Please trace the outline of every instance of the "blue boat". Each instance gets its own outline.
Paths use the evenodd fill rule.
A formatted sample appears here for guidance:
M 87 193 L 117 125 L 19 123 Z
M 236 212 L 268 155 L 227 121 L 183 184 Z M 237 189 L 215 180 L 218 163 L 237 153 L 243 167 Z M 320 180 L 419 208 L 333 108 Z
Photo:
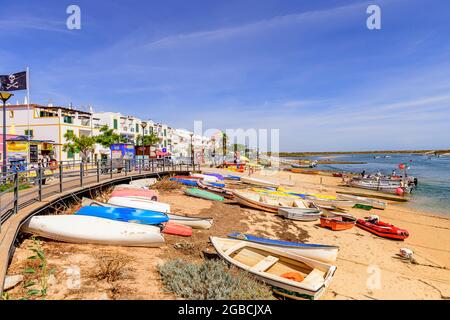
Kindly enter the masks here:
M 225 184 L 221 183 L 210 182 L 206 181 L 202 181 L 202 182 L 204 185 L 213 187 L 218 188 L 224 188 L 225 186 Z
M 169 219 L 167 215 L 161 212 L 154 211 L 129 208 L 103 207 L 97 206 L 84 206 L 74 214 L 79 215 L 90 216 L 125 222 L 130 222 L 142 224 L 155 225 L 163 223 L 168 221 Z
M 189 186 L 194 186 L 194 187 L 198 186 L 197 181 L 195 180 L 182 179 L 176 178 L 172 178 L 168 179 L 171 181 L 175 181 L 183 184 Z
M 240 181 L 240 176 L 228 175 L 224 176 L 225 179 Z

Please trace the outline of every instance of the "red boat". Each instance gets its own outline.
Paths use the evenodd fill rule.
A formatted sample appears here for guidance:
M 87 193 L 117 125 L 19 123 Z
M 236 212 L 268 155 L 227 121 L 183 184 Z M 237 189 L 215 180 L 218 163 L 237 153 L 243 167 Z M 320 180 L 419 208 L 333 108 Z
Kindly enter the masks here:
M 338 231 L 350 229 L 355 225 L 356 220 L 357 219 L 352 216 L 346 215 L 325 215 L 321 216 L 320 221 L 321 226 L 325 228 L 329 228 L 334 231 Z
M 343 174 L 341 173 L 332 173 L 332 176 L 335 177 L 343 177 Z
M 188 237 L 192 236 L 192 229 L 191 227 L 175 223 L 169 221 L 163 224 L 163 226 L 162 233 L 166 234 L 175 235 L 186 237 Z
M 365 230 L 377 235 L 381 237 L 398 240 L 404 240 L 409 236 L 409 232 L 405 229 L 401 229 L 390 224 L 380 221 L 375 221 L 377 222 L 362 219 L 358 219 L 356 223 L 357 226 Z

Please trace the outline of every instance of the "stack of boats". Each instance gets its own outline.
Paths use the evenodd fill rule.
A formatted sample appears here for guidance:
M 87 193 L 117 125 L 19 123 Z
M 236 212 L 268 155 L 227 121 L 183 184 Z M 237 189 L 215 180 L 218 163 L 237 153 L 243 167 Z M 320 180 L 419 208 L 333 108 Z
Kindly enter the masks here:
M 131 183 L 126 187 L 122 186 L 117 186 L 106 203 L 86 198 L 82 199 L 82 206 L 74 215 L 33 216 L 22 227 L 22 231 L 54 240 L 75 243 L 86 243 L 108 245 L 158 247 L 164 244 L 163 234 L 168 234 L 182 236 L 192 236 L 192 229 L 210 229 L 214 219 L 207 217 L 193 217 L 171 213 L 171 209 L 169 204 L 152 200 L 158 198 L 158 192 L 148 189 L 154 181 L 139 180 Z

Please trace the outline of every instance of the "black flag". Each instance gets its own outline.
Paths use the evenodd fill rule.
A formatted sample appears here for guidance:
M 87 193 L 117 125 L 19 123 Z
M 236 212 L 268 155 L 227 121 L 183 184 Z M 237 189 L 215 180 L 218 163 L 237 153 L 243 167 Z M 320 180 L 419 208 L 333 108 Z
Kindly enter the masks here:
M 7 91 L 26 90 L 27 88 L 27 80 L 26 71 L 25 71 L 17 73 L 8 75 L 0 75 L 0 91 Z

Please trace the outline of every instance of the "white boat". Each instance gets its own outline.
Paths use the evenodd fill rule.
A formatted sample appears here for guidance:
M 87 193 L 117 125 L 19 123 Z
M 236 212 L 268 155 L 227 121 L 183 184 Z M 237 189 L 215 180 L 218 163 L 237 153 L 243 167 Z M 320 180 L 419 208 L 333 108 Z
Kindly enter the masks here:
M 313 213 L 321 210 L 311 201 L 306 201 L 302 199 L 298 198 L 285 197 L 267 194 L 262 194 L 254 192 L 232 190 L 236 201 L 243 205 L 265 211 L 277 213 L 280 208 L 295 208 L 304 212 L 309 212 Z
M 134 189 L 132 190 L 141 189 L 149 189 L 147 188 L 135 185 L 129 184 L 120 184 L 115 186 L 114 185 L 114 190 L 125 189 Z
M 199 217 L 192 217 L 174 214 L 166 213 L 170 221 L 190 227 L 196 229 L 202 229 L 206 230 L 211 228 L 213 223 L 213 218 Z M 82 206 L 96 206 L 119 207 L 124 207 L 122 206 L 114 205 L 109 203 L 105 203 L 87 198 L 82 198 Z
M 166 203 L 161 202 L 153 201 L 145 197 L 133 196 L 127 197 L 111 197 L 108 201 L 109 204 L 111 204 L 123 207 L 128 207 L 146 210 L 162 212 L 166 213 L 170 212 L 170 205 Z
M 142 179 L 134 180 L 130 181 L 129 185 L 140 187 L 146 189 L 148 188 L 157 182 L 157 179 L 155 178 L 148 178 L 146 179 Z
M 349 200 L 353 201 L 358 204 L 368 205 L 373 207 L 374 208 L 383 210 L 387 207 L 387 203 L 379 200 L 371 199 L 366 197 L 351 195 L 343 194 L 339 194 L 338 192 L 337 197 L 340 199 L 345 200 Z
M 284 292 L 288 295 L 295 298 L 314 299 L 320 298 L 329 285 L 337 267 L 293 253 L 281 250 L 275 247 L 247 241 L 238 240 L 214 237 L 210 239 L 218 254 L 229 263 L 252 274 L 262 281 L 274 287 L 275 290 Z
M 325 198 L 321 198 L 316 196 L 306 195 L 306 199 L 311 201 L 315 203 L 316 205 L 321 206 L 325 206 L 339 208 L 351 208 L 356 204 L 354 201 L 350 200 L 335 199 Z
M 240 181 L 247 184 L 255 185 L 259 186 L 272 187 L 276 188 L 280 187 L 280 184 L 266 180 L 255 178 L 250 177 L 246 176 L 241 176 L 241 177 Z
M 278 215 L 282 216 L 285 218 L 293 220 L 302 221 L 306 222 L 315 221 L 319 219 L 322 213 L 321 210 L 315 209 L 312 210 L 308 208 L 309 209 L 295 208 L 279 208 L 278 211 Z
M 217 177 L 209 175 L 201 174 L 191 174 L 191 177 L 199 178 L 204 180 L 205 181 L 215 183 L 219 183 L 220 181 Z
M 88 216 L 74 215 L 53 215 L 51 216 L 36 216 L 32 217 L 22 226 L 21 231 L 57 241 L 72 243 L 84 243 L 106 245 L 128 246 L 151 247 L 160 247 L 165 243 L 159 227 L 118 221 Z
M 411 189 L 408 186 L 402 187 L 400 185 L 394 184 L 386 184 L 379 181 L 374 181 L 356 180 L 352 180 L 348 182 L 348 186 L 355 187 L 370 190 L 383 192 L 387 193 L 396 194 L 398 193 L 398 189 L 402 189 L 405 193 L 410 193 Z

